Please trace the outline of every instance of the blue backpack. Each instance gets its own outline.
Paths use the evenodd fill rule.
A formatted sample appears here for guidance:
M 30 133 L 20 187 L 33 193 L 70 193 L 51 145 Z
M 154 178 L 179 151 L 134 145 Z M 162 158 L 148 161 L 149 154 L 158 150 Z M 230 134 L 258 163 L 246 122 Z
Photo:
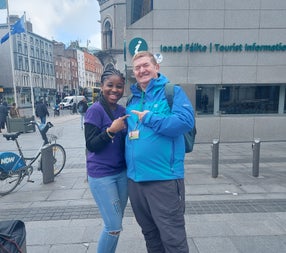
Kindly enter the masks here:
M 185 133 L 184 132 L 185 148 L 185 153 L 189 153 L 193 151 L 193 147 L 195 142 L 195 137 L 197 132 L 195 124 L 194 123 L 194 128 L 191 130 Z M 177 85 L 179 86 L 179 84 L 175 84 L 167 83 L 165 86 L 165 95 L 169 106 L 171 110 L 173 105 L 174 90 L 174 86 Z M 133 96 L 132 93 L 127 99 L 126 107 L 127 106 L 131 100 Z

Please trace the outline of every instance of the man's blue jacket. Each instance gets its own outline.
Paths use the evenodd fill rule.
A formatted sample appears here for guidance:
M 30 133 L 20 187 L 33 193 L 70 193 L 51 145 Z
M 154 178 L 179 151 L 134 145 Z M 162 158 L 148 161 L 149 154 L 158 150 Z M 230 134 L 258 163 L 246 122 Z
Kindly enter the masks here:
M 131 116 L 127 118 L 128 124 L 128 133 L 126 139 L 126 150 L 127 174 L 129 178 L 136 182 L 179 179 L 184 178 L 184 167 L 185 147 L 183 134 L 194 127 L 194 113 L 192 105 L 184 91 L 180 86 L 175 86 L 173 105 L 170 110 L 165 94 L 165 84 L 169 82 L 167 78 L 163 75 L 159 73 L 158 78 L 151 80 L 144 93 L 141 89 L 138 83 L 133 84 L 130 89 L 133 95 L 126 108 L 126 113 Z M 135 110 L 142 111 L 146 110 L 150 111 L 143 118 L 140 122 L 138 116 L 130 111 Z M 138 129 L 139 137 L 133 139 L 129 137 L 135 134 Z

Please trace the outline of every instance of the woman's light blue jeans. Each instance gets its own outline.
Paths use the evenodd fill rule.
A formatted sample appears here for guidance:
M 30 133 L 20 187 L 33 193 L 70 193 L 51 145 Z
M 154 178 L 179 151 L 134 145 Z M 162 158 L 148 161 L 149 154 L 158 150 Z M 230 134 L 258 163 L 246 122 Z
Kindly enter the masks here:
M 124 171 L 119 174 L 98 178 L 88 177 L 88 180 L 91 192 L 96 202 L 104 222 L 104 227 L 101 233 L 98 244 L 97 253 L 114 253 L 118 242 L 120 232 L 122 229 L 122 221 L 128 197 L 127 182 L 127 178 L 126 171 Z

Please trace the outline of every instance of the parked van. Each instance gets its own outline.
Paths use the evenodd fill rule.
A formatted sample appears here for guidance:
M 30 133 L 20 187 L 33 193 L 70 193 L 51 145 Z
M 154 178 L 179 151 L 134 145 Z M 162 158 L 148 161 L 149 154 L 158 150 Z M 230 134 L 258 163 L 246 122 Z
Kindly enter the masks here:
M 60 105 L 59 103 L 61 109 L 71 109 L 74 103 L 76 103 L 76 104 L 84 98 L 84 96 L 68 96 L 64 98 L 60 103 Z

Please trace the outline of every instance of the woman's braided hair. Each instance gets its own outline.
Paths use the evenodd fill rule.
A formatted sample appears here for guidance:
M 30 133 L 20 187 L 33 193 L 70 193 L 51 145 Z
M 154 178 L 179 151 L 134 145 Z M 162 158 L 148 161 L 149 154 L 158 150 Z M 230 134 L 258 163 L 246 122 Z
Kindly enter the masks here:
M 106 68 L 101 76 L 101 84 L 103 84 L 105 80 L 109 78 L 110 76 L 115 75 L 119 76 L 122 80 L 124 84 L 125 82 L 125 78 L 123 74 L 118 70 L 116 69 L 112 66 Z

